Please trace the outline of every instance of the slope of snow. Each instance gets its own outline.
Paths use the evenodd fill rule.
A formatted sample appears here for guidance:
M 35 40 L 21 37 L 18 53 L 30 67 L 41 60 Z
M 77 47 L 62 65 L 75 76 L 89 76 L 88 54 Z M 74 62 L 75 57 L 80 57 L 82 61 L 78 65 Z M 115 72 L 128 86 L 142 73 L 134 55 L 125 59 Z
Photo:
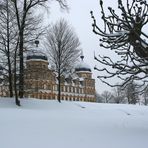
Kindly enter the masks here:
M 63 101 L 61 104 L 56 101 L 52 101 L 32 99 L 25 99 L 21 100 L 22 107 L 15 107 L 14 100 L 10 99 L 6 99 L 0 98 L 0 148 L 148 148 L 148 107 L 142 106 L 126 105 L 104 104 L 91 103 L 77 102 L 69 102 Z

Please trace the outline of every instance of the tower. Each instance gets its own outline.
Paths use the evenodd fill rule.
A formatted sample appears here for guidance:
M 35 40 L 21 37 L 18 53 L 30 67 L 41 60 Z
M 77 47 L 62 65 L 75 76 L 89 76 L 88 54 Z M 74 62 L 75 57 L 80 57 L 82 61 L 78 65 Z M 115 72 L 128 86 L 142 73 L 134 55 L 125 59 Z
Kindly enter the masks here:
M 83 79 L 83 82 L 82 82 L 84 86 L 85 99 L 88 99 L 85 101 L 95 101 L 95 81 L 92 77 L 92 74 L 90 66 L 86 63 L 84 61 L 84 56 L 82 55 L 80 56 L 81 60 L 77 65 L 75 68 L 75 71 L 78 76 Z
M 25 96 L 27 97 L 31 97 L 43 99 L 49 99 L 53 97 L 52 94 L 55 77 L 51 70 L 48 67 L 48 59 L 47 57 L 41 48 L 38 47 L 38 43 L 40 43 L 36 41 L 36 48 L 31 50 L 27 53 L 26 60 L 25 77 L 24 81 L 25 83 Z

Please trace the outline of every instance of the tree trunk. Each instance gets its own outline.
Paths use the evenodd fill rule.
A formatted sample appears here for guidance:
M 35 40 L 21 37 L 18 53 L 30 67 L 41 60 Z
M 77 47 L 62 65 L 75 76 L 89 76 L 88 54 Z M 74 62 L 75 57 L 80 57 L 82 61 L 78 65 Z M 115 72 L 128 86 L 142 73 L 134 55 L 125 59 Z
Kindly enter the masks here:
M 8 74 L 9 88 L 9 93 L 10 97 L 13 97 L 13 93 L 12 80 L 12 72 L 11 67 L 10 52 L 10 36 L 9 23 L 10 23 L 9 16 L 8 0 L 6 1 L 7 13 L 7 53 L 8 67 Z
M 13 97 L 13 91 L 12 78 L 12 74 L 11 67 L 10 58 L 8 56 L 8 65 L 9 71 L 8 69 L 9 73 L 8 71 L 9 74 L 8 78 L 9 76 L 9 89 L 10 97 Z
M 145 95 L 144 100 L 144 105 L 147 105 L 147 101 L 148 103 L 147 98 Z
M 16 72 L 16 65 L 17 51 L 17 46 L 16 46 L 14 60 L 14 85 L 15 97 L 15 101 L 16 105 L 21 106 L 20 104 L 20 100 L 18 98 L 17 83 L 17 79 Z M 18 46 L 18 43 L 17 44 Z
M 19 97 L 22 98 L 23 98 L 24 94 L 24 66 L 23 51 L 23 32 L 24 31 L 20 32 L 20 40 L 19 51 L 20 61 L 19 76 Z
M 59 73 L 58 75 L 58 100 L 60 104 L 61 102 L 61 78 Z
M 22 98 L 23 98 L 24 92 L 24 85 L 23 87 L 24 83 L 24 68 L 23 61 L 24 63 L 23 58 L 23 54 L 24 38 L 24 29 L 25 25 L 26 13 L 25 9 L 26 3 L 28 1 L 24 1 L 24 7 L 22 19 L 21 21 L 19 14 L 20 16 L 17 4 L 17 1 L 14 1 L 14 3 L 16 14 L 17 22 L 19 33 L 19 55 L 20 59 L 19 57 L 20 62 L 19 65 L 20 63 L 19 68 L 19 97 Z

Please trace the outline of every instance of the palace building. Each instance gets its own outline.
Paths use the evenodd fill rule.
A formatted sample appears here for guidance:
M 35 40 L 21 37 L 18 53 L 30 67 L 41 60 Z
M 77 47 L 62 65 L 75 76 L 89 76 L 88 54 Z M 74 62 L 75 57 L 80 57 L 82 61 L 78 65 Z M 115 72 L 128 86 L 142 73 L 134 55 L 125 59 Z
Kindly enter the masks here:
M 36 47 L 36 49 L 32 50 L 29 52 L 27 54 L 25 62 L 24 84 L 24 97 L 31 98 L 46 99 L 50 100 L 51 99 L 57 99 L 58 93 L 58 86 L 57 75 L 53 69 L 49 67 L 49 64 L 47 56 L 41 50 Z M 62 78 L 61 89 L 61 100 L 77 101 L 81 101 L 96 102 L 95 93 L 95 81 L 92 77 L 92 74 L 91 69 L 84 61 L 84 56 L 81 56 L 81 61 L 76 65 L 73 73 L 67 73 L 63 74 Z M 1 95 L 6 93 L 2 93 L 1 91 Z M 2 86 L 1 88 L 0 92 L 1 90 L 2 92 Z

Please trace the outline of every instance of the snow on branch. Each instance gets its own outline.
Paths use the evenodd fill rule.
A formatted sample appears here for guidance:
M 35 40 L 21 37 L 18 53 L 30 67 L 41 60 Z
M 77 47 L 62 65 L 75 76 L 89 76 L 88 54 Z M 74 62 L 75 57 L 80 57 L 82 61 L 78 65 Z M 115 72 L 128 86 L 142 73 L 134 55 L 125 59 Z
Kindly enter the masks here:
M 92 24 L 92 29 L 95 34 L 101 37 L 100 40 L 100 46 L 104 48 L 113 50 L 115 54 L 119 57 L 120 60 L 112 60 L 112 57 L 106 56 L 95 56 L 95 60 L 101 64 L 102 64 L 103 68 L 99 68 L 96 65 L 95 70 L 99 71 L 99 74 L 98 78 L 103 82 L 111 86 L 114 86 L 105 80 L 115 77 L 121 80 L 126 84 L 130 79 L 134 79 L 137 81 L 141 81 L 142 84 L 146 85 L 147 80 L 146 80 L 148 73 L 148 67 L 147 69 L 148 61 L 148 35 L 144 32 L 143 28 L 147 25 L 148 21 L 148 5 L 146 0 L 133 0 L 132 2 L 128 0 L 124 3 L 120 0 L 118 0 L 118 9 L 121 11 L 118 14 L 112 7 L 108 7 L 109 14 L 107 16 L 105 10 L 104 12 L 103 0 L 100 0 L 101 18 L 104 24 L 103 30 L 99 25 L 92 11 L 90 12 L 93 23 Z M 104 72 L 102 76 L 100 72 Z M 104 68 L 106 66 L 111 68 Z

